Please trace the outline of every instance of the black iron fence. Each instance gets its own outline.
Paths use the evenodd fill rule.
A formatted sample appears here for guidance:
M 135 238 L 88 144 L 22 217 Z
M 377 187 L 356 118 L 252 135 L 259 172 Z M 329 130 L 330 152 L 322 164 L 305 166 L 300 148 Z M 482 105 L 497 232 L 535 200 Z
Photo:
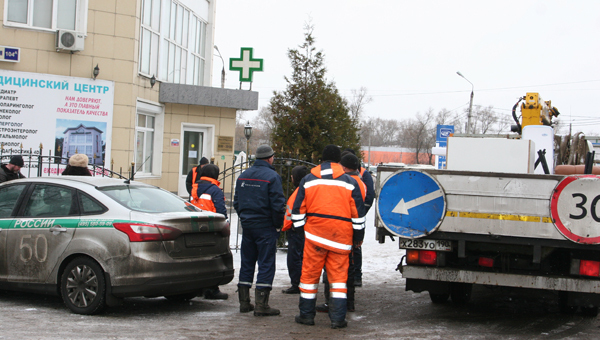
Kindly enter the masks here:
M 228 215 L 231 218 L 235 211 L 233 207 L 233 194 L 235 190 L 235 181 L 240 174 L 254 163 L 254 159 L 237 164 L 222 171 L 218 177 L 224 191 L 229 194 L 227 202 Z M 282 178 L 283 189 L 286 200 L 293 192 L 295 188 L 291 180 L 292 169 L 296 166 L 303 165 L 310 169 L 317 165 L 315 164 L 295 158 L 287 158 L 275 158 L 273 166 Z M 236 241 L 234 249 L 238 250 L 240 246 L 241 225 L 238 217 L 236 224 L 236 228 L 231 228 L 237 230 L 236 235 Z M 281 233 L 278 245 L 279 248 L 285 248 L 287 239 L 285 233 Z M 234 159 L 231 163 L 235 163 Z
M 0 163 L 8 163 L 13 155 L 21 155 L 24 161 L 24 165 L 21 169 L 21 173 L 27 177 L 37 177 L 59 175 L 64 171 L 69 159 L 61 156 L 53 155 L 51 150 L 47 151 L 47 155 L 43 155 L 43 149 L 33 150 L 20 149 L 20 152 L 16 153 L 11 151 L 7 153 L 3 146 L 0 150 Z M 118 172 L 114 171 L 112 161 L 109 169 L 105 167 L 105 163 L 103 160 L 102 165 L 89 164 L 88 167 L 93 176 L 97 176 L 117 178 L 128 179 L 133 180 L 134 174 L 133 163 L 131 168 L 123 170 L 121 167 Z

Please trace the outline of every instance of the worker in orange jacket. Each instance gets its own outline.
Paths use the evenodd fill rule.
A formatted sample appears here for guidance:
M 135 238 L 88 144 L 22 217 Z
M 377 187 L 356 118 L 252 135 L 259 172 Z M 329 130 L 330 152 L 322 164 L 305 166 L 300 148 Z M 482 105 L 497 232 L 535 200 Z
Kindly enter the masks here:
M 340 164 L 345 173 L 356 180 L 361 190 L 361 194 L 363 199 L 365 198 L 367 189 L 358 170 L 360 167 L 360 162 L 356 156 L 350 152 L 344 151 L 341 159 Z M 351 312 L 355 312 L 355 287 L 354 283 L 355 277 L 355 268 L 354 253 L 357 248 L 354 246 L 349 255 L 349 261 L 347 285 L 347 311 Z M 315 307 L 318 312 L 329 312 L 330 286 L 326 271 L 323 275 L 325 302 L 322 304 Z
M 321 271 L 325 266 L 330 283 L 329 315 L 332 328 L 346 328 L 347 290 L 348 258 L 353 246 L 361 244 L 364 237 L 365 210 L 360 188 L 356 180 L 345 174 L 340 164 L 341 152 L 336 145 L 327 145 L 323 152 L 323 163 L 316 167 L 301 181 L 292 211 L 292 220 L 294 228 L 304 228 L 305 242 L 300 289 L 299 314 L 295 318 L 295 322 L 307 325 L 314 325 L 317 289 Z
M 296 189 L 288 199 L 284 223 L 282 231 L 286 231 L 288 247 L 287 245 L 287 266 L 289 275 L 291 282 L 291 287 L 288 288 L 281 291 L 285 294 L 300 294 L 299 286 L 302 269 L 302 261 L 304 245 L 304 233 L 302 229 L 292 228 L 291 214 L 293 205 L 297 195 L 299 183 L 309 172 L 308 167 L 300 165 L 293 168 L 291 178 Z

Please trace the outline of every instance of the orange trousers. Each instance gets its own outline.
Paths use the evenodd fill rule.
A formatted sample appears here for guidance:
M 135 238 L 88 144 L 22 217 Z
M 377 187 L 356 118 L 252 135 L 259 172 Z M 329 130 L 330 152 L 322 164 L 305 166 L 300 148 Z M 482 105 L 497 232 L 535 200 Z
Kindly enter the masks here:
M 301 297 L 307 299 L 316 299 L 318 284 L 322 270 L 325 266 L 330 285 L 330 293 L 332 298 L 347 298 L 347 281 L 349 262 L 348 253 L 337 253 L 321 247 L 317 244 L 307 239 L 305 243 L 302 267 L 302 271 L 299 288 Z

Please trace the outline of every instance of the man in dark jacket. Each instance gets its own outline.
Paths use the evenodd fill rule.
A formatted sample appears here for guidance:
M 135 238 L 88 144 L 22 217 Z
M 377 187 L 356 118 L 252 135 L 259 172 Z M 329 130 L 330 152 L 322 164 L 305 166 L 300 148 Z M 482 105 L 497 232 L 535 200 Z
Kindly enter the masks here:
M 276 249 L 279 232 L 283 225 L 286 201 L 283 193 L 282 182 L 280 177 L 272 166 L 274 159 L 274 151 L 269 145 L 262 145 L 257 148 L 256 155 L 256 160 L 253 166 L 241 174 L 237 180 L 234 197 L 234 207 L 239 217 L 243 229 L 241 249 L 241 264 L 238 287 L 240 306 L 240 312 L 248 312 L 254 310 L 254 316 L 263 316 L 280 315 L 280 310 L 269 307 L 268 301 L 275 273 Z M 258 270 L 255 293 L 256 309 L 250 302 L 249 291 L 252 286 L 254 275 L 254 268 L 258 261 Z
M 374 182 L 371 174 L 367 170 L 363 168 L 359 168 L 358 170 L 367 189 L 367 190 L 364 202 L 365 210 L 365 214 L 368 212 L 372 205 L 375 197 Z M 355 267 L 354 276 L 354 286 L 362 287 L 362 246 L 354 249 L 354 263 Z M 354 155 L 356 155 L 355 151 L 351 148 L 347 148 L 344 152 L 348 152 Z
M 9 164 L 2 164 L 0 167 L 0 183 L 12 180 L 26 177 L 22 174 L 21 174 L 20 170 L 24 165 L 24 161 L 21 155 L 15 155 L 11 157 Z

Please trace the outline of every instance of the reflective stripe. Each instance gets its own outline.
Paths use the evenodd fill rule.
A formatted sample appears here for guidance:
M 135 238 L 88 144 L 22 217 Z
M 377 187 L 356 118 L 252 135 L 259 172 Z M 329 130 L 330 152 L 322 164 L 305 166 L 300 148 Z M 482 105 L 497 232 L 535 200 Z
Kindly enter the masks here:
M 318 288 L 318 284 L 310 284 L 300 283 L 299 286 L 299 288 L 301 288 L 309 290 L 317 290 Z
M 200 197 L 201 199 L 212 200 L 212 199 L 211 195 L 206 194 L 202 194 Z
M 306 214 L 291 214 L 292 221 L 293 220 L 303 220 L 305 218 Z
M 312 293 L 308 293 L 300 292 L 300 297 L 306 299 L 312 299 L 310 300 L 316 299 L 316 295 L 318 294 Z
M 364 222 L 366 222 L 366 218 L 365 217 L 361 217 L 359 218 L 352 218 L 352 222 L 356 224 L 366 223 Z
M 314 235 L 310 233 L 305 230 L 305 237 L 310 240 L 329 246 L 333 248 L 350 251 L 352 249 L 352 245 L 348 245 L 336 242 Z
M 342 187 L 351 191 L 355 189 L 354 185 L 339 180 L 323 179 L 317 179 L 305 183 L 304 187 L 309 188 L 318 185 L 322 185 L 337 186 Z
M 334 174 L 333 173 L 333 169 L 330 168 L 330 169 L 321 170 L 321 176 L 330 175 Z
M 340 298 L 347 299 L 347 295 L 346 293 L 336 292 L 332 292 L 334 291 L 330 292 L 330 296 L 333 298 Z
M 304 220 L 301 221 L 293 222 L 293 226 L 296 228 L 298 228 L 304 226 L 305 222 Z
M 330 285 L 330 289 L 347 289 L 347 284 L 345 283 L 331 283 Z
M 361 230 L 365 228 L 365 225 L 363 224 L 353 224 L 353 229 L 356 230 Z
M 251 287 L 252 286 L 252 282 L 247 282 L 239 281 L 238 284 L 247 285 Z

